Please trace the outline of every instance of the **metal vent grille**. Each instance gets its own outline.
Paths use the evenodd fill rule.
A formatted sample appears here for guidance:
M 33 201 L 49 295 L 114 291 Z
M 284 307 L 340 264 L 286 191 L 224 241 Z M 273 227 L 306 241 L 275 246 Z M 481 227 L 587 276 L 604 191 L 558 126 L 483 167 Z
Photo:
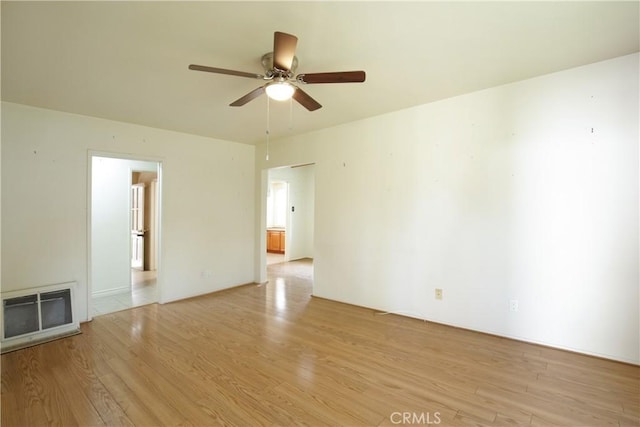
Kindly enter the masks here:
M 79 333 L 79 324 L 75 317 L 74 302 L 74 296 L 75 282 L 69 282 L 50 286 L 6 293 L 2 293 L 2 353 L 47 341 L 53 338 Z

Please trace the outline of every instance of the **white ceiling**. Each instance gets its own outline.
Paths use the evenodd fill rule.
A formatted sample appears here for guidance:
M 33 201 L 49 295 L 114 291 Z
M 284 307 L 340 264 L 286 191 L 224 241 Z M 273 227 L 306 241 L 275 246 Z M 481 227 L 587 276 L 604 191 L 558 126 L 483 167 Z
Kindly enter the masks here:
M 214 2 L 1 2 L 1 54 L 2 100 L 246 143 L 265 141 L 267 97 L 263 96 L 238 109 L 227 105 L 263 83 L 257 80 L 187 70 L 190 63 L 261 73 L 260 57 L 272 50 L 274 30 L 298 35 L 299 73 L 366 69 L 367 82 L 359 84 L 309 85 L 303 89 L 324 106 L 313 113 L 294 103 L 292 129 L 290 104 L 271 102 L 271 136 L 275 137 L 322 128 L 639 51 L 639 2 Z

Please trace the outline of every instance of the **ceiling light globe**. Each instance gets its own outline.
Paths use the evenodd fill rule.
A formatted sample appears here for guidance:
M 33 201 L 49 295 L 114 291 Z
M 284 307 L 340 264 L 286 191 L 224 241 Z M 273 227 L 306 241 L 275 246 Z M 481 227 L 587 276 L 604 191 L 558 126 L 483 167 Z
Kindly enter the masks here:
M 295 91 L 295 87 L 287 82 L 273 82 L 268 84 L 265 89 L 268 96 L 273 100 L 282 101 L 290 99 Z

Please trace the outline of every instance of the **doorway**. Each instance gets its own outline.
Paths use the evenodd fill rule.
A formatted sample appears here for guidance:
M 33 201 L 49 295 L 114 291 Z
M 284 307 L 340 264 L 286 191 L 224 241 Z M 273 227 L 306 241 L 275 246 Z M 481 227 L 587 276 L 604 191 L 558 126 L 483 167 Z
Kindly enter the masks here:
M 264 262 L 261 267 L 266 276 L 266 266 L 271 266 L 296 260 L 305 259 L 312 263 L 314 247 L 315 183 L 315 168 L 313 164 L 304 164 L 271 169 L 266 172 L 266 197 L 264 201 L 264 222 L 266 230 L 266 237 Z
M 89 290 L 88 294 L 89 318 L 142 305 L 158 302 L 160 295 L 158 275 L 161 225 L 161 165 L 160 161 L 106 155 L 90 154 L 89 243 Z

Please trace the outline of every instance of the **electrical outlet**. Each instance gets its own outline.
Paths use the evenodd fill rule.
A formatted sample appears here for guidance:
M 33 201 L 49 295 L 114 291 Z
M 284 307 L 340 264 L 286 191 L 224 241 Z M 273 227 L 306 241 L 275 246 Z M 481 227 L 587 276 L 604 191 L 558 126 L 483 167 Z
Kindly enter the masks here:
M 436 288 L 435 291 L 435 299 L 440 300 L 444 299 L 443 298 L 443 293 L 442 289 Z
M 509 308 L 511 312 L 518 312 L 519 308 L 519 305 L 518 300 L 510 300 L 509 303 Z
M 213 275 L 213 273 L 209 270 L 205 270 L 201 272 L 201 278 L 204 279 L 211 279 Z

